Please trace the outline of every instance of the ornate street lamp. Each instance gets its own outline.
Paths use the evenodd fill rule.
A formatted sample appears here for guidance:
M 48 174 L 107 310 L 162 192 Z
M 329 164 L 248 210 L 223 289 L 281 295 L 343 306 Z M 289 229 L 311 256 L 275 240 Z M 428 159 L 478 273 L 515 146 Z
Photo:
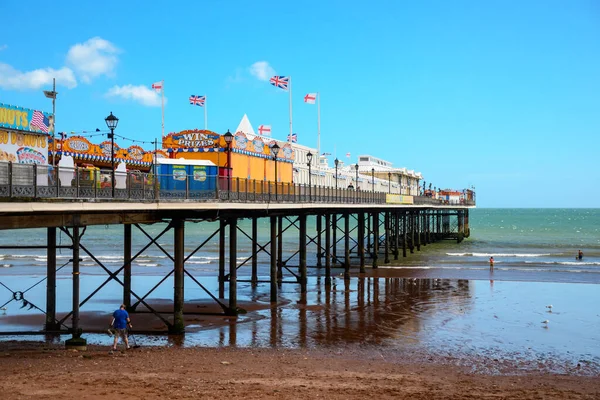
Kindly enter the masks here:
M 334 160 L 335 166 L 335 187 L 336 189 L 335 194 L 336 200 L 337 202 L 338 194 L 338 167 L 339 161 L 337 158 Z
M 372 170 L 372 190 L 374 196 L 374 173 L 375 171 L 373 167 Z
M 275 163 L 275 197 L 276 201 L 278 200 L 277 187 L 277 180 L 278 182 L 277 173 L 277 156 L 280 149 L 280 148 L 276 142 L 275 144 L 271 146 L 271 152 L 273 156 L 273 159 Z
M 104 119 L 106 123 L 111 132 L 109 136 L 111 140 L 111 156 L 112 178 L 112 197 L 115 198 L 115 177 L 114 154 L 114 131 L 118 124 L 119 119 L 110 112 L 109 116 Z
M 226 141 L 227 149 L 226 147 L 227 155 L 227 160 L 228 182 L 228 197 L 229 199 L 231 188 L 231 177 L 232 173 L 231 162 L 231 145 L 234 137 L 232 133 L 228 130 L 223 136 L 225 143 Z
M 391 172 L 388 172 L 388 193 L 391 193 Z
M 311 164 L 313 156 L 313 154 L 309 151 L 307 154 L 307 162 L 309 173 L 308 181 L 309 183 L 309 202 L 313 201 L 312 200 L 312 195 L 311 190 L 312 192 L 311 185 Z
M 356 190 L 355 197 L 358 198 L 358 187 L 359 189 L 358 180 L 358 172 L 359 168 L 358 161 L 355 165 L 355 174 Z

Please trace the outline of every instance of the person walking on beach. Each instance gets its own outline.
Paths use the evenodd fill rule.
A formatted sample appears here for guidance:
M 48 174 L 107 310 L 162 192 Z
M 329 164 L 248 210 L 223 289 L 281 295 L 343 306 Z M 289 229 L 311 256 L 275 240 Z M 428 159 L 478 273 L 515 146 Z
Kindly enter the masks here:
M 581 260 L 582 260 L 583 256 L 583 254 L 582 250 L 579 250 L 578 253 L 578 259 Z
M 494 267 L 494 259 L 492 255 L 489 260 L 490 266 L 490 270 L 493 271 Z
M 114 330 L 114 342 L 112 347 L 112 351 L 116 351 L 119 337 L 121 337 L 124 343 L 125 343 L 126 349 L 131 349 L 128 342 L 128 338 L 127 327 L 132 328 L 131 320 L 130 320 L 128 312 L 124 309 L 126 308 L 124 304 L 121 304 L 119 309 L 114 311 L 112 320 L 110 325 Z

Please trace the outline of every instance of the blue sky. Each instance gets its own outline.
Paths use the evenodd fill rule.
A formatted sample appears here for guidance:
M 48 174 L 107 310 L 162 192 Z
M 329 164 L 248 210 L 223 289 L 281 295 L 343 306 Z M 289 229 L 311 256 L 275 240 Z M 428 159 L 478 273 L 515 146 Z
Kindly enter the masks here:
M 272 73 L 293 76 L 294 128 L 300 143 L 316 147 L 316 108 L 301 101 L 308 92 L 321 92 L 321 151 L 335 153 L 343 160 L 349 151 L 353 163 L 359 154 L 371 154 L 392 161 L 395 166 L 418 170 L 435 186 L 460 188 L 475 185 L 480 207 L 598 207 L 600 195 L 600 168 L 597 163 L 600 141 L 600 3 L 593 1 L 386 1 L 351 3 L 344 1 L 273 2 L 269 1 L 197 1 L 158 7 L 142 1 L 63 2 L 29 1 L 24 22 L 19 2 L 0 2 L 5 32 L 0 41 L 0 102 L 51 111 L 51 104 L 40 91 L 51 87 L 51 76 L 58 76 L 57 131 L 105 130 L 104 118 L 111 111 L 121 119 L 116 134 L 148 142 L 161 135 L 161 104 L 149 88 L 153 82 L 165 79 L 166 111 L 166 133 L 204 126 L 202 108 L 188 105 L 189 94 L 208 95 L 208 128 L 220 133 L 236 127 L 245 112 L 254 126 L 271 124 L 276 138 L 285 140 L 288 130 L 288 95 L 251 72 L 251 66 L 261 61 L 263 77 Z

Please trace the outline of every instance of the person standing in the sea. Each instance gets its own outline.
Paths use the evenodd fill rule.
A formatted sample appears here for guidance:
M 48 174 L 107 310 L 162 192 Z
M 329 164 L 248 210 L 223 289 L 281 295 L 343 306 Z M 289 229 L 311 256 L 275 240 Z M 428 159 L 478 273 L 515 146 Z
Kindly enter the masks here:
M 494 269 L 494 259 L 492 255 L 489 260 L 490 266 L 490 271 L 493 271 Z
M 578 259 L 581 260 L 582 260 L 583 256 L 583 254 L 582 250 L 579 250 L 578 253 Z

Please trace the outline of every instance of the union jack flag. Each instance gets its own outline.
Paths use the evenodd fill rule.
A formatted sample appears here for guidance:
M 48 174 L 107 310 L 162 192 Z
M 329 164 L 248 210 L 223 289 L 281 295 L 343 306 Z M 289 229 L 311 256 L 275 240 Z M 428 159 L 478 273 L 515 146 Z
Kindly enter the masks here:
M 270 78 L 270 82 L 272 85 L 287 91 L 288 89 L 289 81 L 289 77 L 285 76 L 272 76 L 274 77 Z
M 201 96 L 191 95 L 189 99 L 190 104 L 193 105 L 204 107 L 206 99 L 206 96 Z
M 36 110 L 33 114 L 30 123 L 30 127 L 34 127 L 39 129 L 44 132 L 47 133 L 49 132 L 49 118 L 48 118 L 41 112 Z
M 287 140 L 293 143 L 296 143 L 297 141 L 297 134 L 295 133 L 291 134 L 288 134 L 287 136 Z

